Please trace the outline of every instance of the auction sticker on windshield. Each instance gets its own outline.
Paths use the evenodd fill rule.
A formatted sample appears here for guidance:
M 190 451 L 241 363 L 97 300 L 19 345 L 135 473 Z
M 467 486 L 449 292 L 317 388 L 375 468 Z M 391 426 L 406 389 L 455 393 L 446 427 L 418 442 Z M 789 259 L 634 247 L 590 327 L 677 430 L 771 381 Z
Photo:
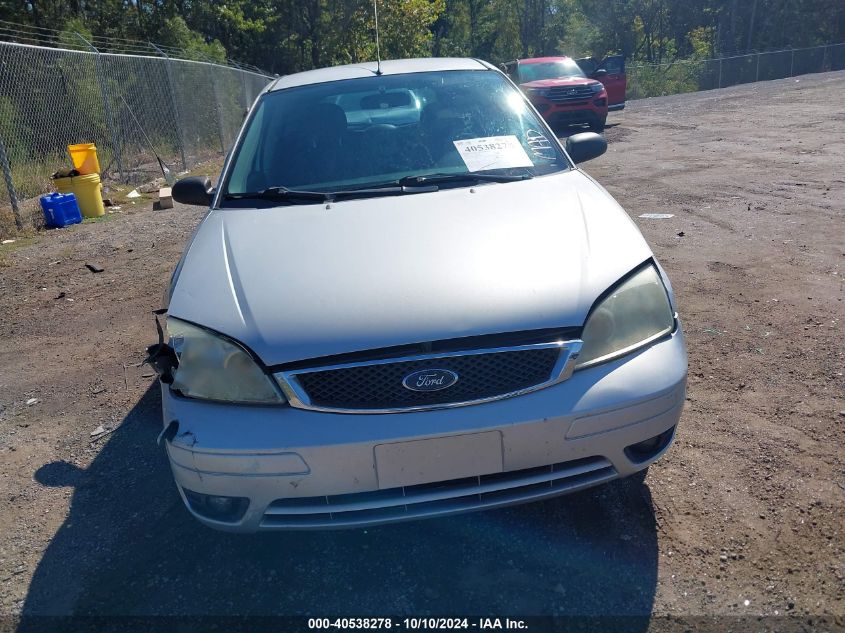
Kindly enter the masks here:
M 522 167 L 532 167 L 533 163 L 515 135 L 509 135 L 452 141 L 469 171 L 479 171 L 505 168 Z

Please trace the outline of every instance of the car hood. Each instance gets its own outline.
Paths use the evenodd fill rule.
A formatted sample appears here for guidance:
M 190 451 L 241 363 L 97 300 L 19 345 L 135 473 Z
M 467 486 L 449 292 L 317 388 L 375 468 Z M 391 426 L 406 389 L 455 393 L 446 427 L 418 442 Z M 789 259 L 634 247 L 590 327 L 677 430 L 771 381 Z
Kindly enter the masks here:
M 523 88 L 550 88 L 563 86 L 567 86 L 571 87 L 576 86 L 590 85 L 601 82 L 581 77 L 564 77 L 561 78 L 537 80 L 529 82 L 523 83 L 519 86 Z
M 468 336 L 582 325 L 596 297 L 652 254 L 632 220 L 601 187 L 580 171 L 575 170 L 519 182 L 486 184 L 431 193 L 260 209 L 220 209 L 211 211 L 201 223 L 179 269 L 169 304 L 169 314 L 218 331 L 244 343 L 269 365 L 362 350 Z

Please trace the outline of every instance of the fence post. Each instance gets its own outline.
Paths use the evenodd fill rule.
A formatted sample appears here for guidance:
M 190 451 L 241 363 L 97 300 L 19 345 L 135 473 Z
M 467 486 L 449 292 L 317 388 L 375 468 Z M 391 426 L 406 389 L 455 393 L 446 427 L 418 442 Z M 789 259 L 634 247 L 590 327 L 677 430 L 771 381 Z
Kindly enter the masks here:
M 168 55 L 154 43 L 150 42 L 148 44 L 165 58 L 165 67 L 168 84 L 168 96 L 175 119 L 174 124 L 177 140 L 179 147 L 183 172 L 188 169 L 186 161 L 185 148 L 181 126 L 181 118 L 176 99 L 175 86 L 172 76 L 171 65 L 172 63 Z
M 216 111 L 218 122 L 218 130 L 221 148 L 221 152 L 225 157 L 226 151 L 224 136 L 224 129 L 223 116 L 220 97 L 215 79 L 215 74 L 212 69 L 214 62 L 204 55 L 201 54 L 206 61 L 207 69 L 210 83 L 211 83 L 215 98 Z
M 722 88 L 722 59 L 720 56 L 719 61 L 718 84 L 718 88 Z
M 226 152 L 226 141 L 223 137 L 223 114 L 222 109 L 220 106 L 220 96 L 217 92 L 217 83 L 214 79 L 214 73 L 211 69 L 211 62 L 206 62 L 206 69 L 208 72 L 208 80 L 211 84 L 211 88 L 214 92 L 214 108 L 217 114 L 217 132 L 220 137 L 220 150 L 224 155 Z
M 95 68 L 100 89 L 108 129 L 109 141 L 112 147 L 121 182 L 124 180 L 124 175 L 121 156 L 121 149 L 116 139 L 115 135 L 119 132 L 117 122 L 112 113 L 109 102 L 102 63 L 99 50 L 90 42 L 80 34 L 75 32 L 75 35 L 81 40 L 92 50 L 95 55 Z
M 757 51 L 757 60 L 756 69 L 755 82 L 759 82 L 760 62 L 761 53 Z
M 791 56 L 790 73 L 790 77 L 794 76 L 794 49 L 791 49 Z
M 24 228 L 17 197 L 13 184 L 11 170 L 3 141 L 0 137 L 0 167 L 2 170 L 5 182 L 14 216 L 17 229 L 21 230 Z

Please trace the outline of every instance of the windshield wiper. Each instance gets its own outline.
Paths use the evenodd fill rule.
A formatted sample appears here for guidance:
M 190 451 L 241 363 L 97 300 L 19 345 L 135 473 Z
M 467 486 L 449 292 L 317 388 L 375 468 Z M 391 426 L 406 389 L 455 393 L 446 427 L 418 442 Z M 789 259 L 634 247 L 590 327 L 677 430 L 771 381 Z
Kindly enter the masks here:
M 415 176 L 405 176 L 394 183 L 400 186 L 436 185 L 441 183 L 464 182 L 497 182 L 501 183 L 512 182 L 530 179 L 534 177 L 532 173 L 526 172 L 517 175 L 503 174 L 495 174 L 479 172 L 467 172 L 451 174 L 438 173 Z
M 438 173 L 404 177 L 397 180 L 358 189 L 354 188 L 323 192 L 291 189 L 281 186 L 270 187 L 259 191 L 239 193 L 228 193 L 223 196 L 227 200 L 248 200 L 252 199 L 282 201 L 313 201 L 332 202 L 341 198 L 373 197 L 431 192 L 437 191 L 440 184 L 464 182 L 512 182 L 534 178 L 533 174 L 526 172 L 516 175 L 495 174 L 476 172 L 449 174 Z
M 372 184 L 362 188 L 352 188 L 336 191 L 329 194 L 333 199 L 356 197 L 373 197 L 436 192 L 441 184 L 467 182 L 471 183 L 482 182 L 512 182 L 534 178 L 533 174 L 527 172 L 517 175 L 509 175 L 474 172 L 465 173 L 451 174 L 437 173 L 414 176 L 407 176 L 396 180 Z
M 329 201 L 336 195 L 332 192 L 324 192 L 297 190 L 289 189 L 285 187 L 278 186 L 276 187 L 270 187 L 260 191 L 239 193 L 227 193 L 223 198 L 229 200 L 252 199 L 304 201 L 316 200 L 317 201 Z
M 314 201 L 331 202 L 341 199 L 387 196 L 436 191 L 436 186 L 426 185 L 413 187 L 405 186 L 400 186 L 394 183 L 388 183 L 388 186 L 380 187 L 355 188 L 323 192 L 288 189 L 284 187 L 271 187 L 261 191 L 241 193 L 232 193 L 224 195 L 224 199 L 231 200 L 253 199 L 277 201 Z

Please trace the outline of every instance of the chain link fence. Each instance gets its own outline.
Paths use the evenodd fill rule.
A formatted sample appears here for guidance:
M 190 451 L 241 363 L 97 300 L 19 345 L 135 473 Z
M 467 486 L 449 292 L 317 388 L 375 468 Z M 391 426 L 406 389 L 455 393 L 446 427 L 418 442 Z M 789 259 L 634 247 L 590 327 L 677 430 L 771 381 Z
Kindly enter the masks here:
M 144 43 L 126 43 L 124 52 L 100 52 L 105 41 L 90 42 L 77 35 L 79 50 L 27 43 L 30 34 L 24 32 L 23 41 L 0 41 L 0 233 L 13 222 L 19 229 L 39 222 L 37 196 L 51 190 L 51 174 L 70 165 L 66 145 L 83 142 L 96 143 L 104 181 L 137 184 L 151 181 L 161 174 L 152 148 L 172 170 L 187 170 L 204 161 L 224 155 L 234 140 L 248 107 L 271 78 L 256 69 L 177 58 L 181 51 Z M 682 60 L 654 65 L 629 64 L 627 99 L 691 92 L 812 73 L 845 69 L 845 43 L 815 47 L 751 53 L 707 60 Z
M 777 79 L 806 74 L 845 69 L 845 43 L 813 47 L 751 53 L 714 59 L 698 60 L 681 60 L 660 64 L 633 64 L 628 66 L 627 99 L 635 99 L 719 88 L 758 81 Z
M 150 43 L 150 55 L 100 52 L 80 37 L 90 50 L 76 50 L 0 41 L 0 214 L 13 217 L 18 229 L 38 222 L 37 197 L 51 190 L 51 176 L 57 169 L 70 167 L 66 145 L 91 141 L 96 144 L 104 182 L 139 184 L 153 180 L 162 174 L 151 147 L 173 171 L 187 170 L 201 162 L 225 154 L 233 142 L 247 109 L 271 78 L 259 72 L 212 63 L 174 58 Z M 0 227 L 10 225 L 1 218 Z

